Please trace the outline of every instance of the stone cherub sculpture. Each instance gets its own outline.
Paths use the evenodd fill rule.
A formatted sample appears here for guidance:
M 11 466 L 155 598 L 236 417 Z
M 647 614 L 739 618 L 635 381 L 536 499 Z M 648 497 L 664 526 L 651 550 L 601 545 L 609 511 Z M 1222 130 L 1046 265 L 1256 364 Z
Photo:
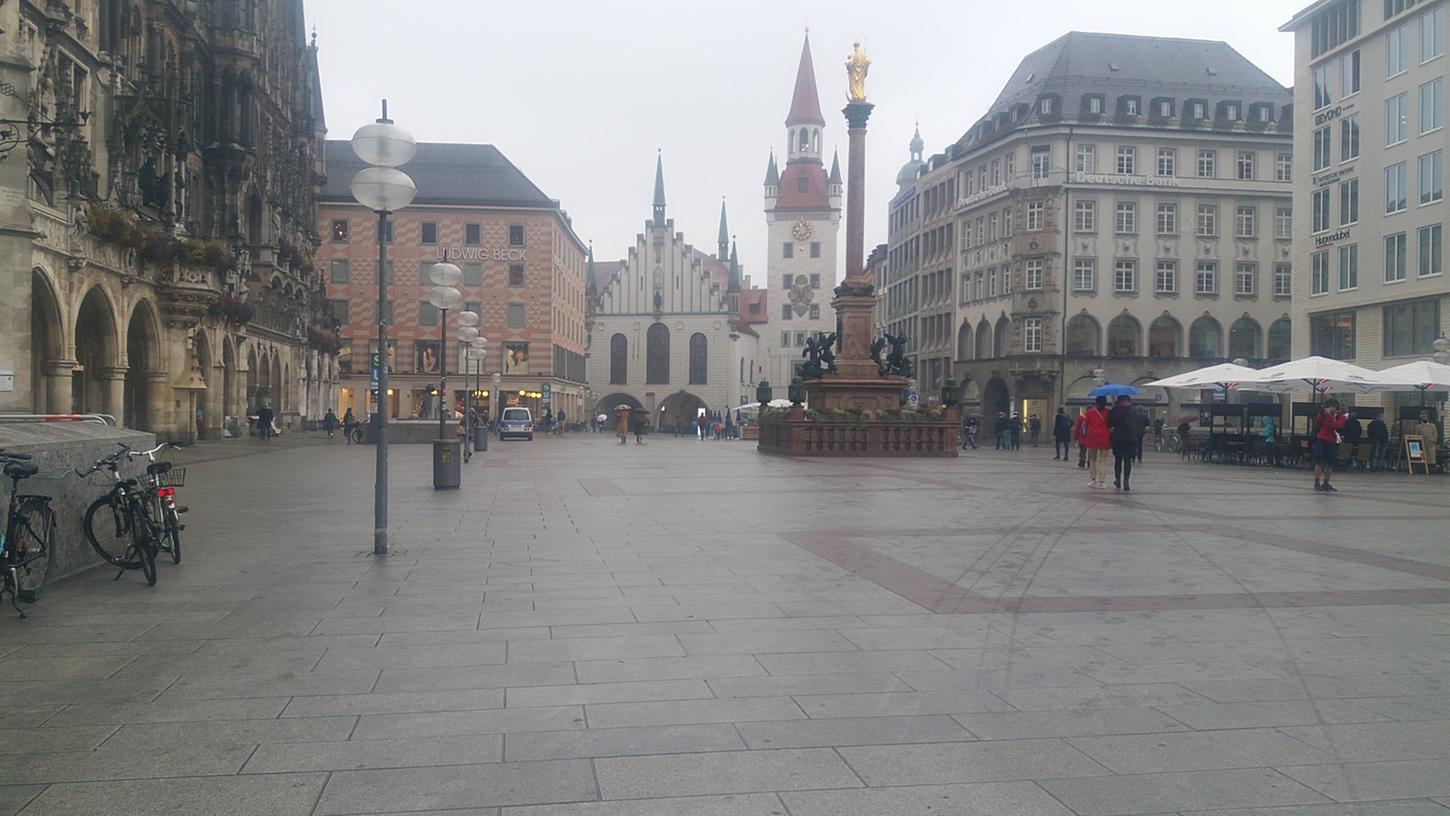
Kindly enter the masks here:
M 910 378 L 914 375 L 914 367 L 911 361 L 905 355 L 907 341 L 905 337 L 892 335 L 888 333 L 874 342 L 871 347 L 871 356 L 878 366 L 878 372 L 883 376 L 896 376 Z M 883 362 L 882 353 L 889 344 L 890 350 Z
M 828 373 L 836 372 L 835 357 L 833 349 L 836 339 L 836 334 L 830 333 L 807 338 L 802 354 L 807 360 L 801 367 L 801 375 L 803 379 L 816 379 Z

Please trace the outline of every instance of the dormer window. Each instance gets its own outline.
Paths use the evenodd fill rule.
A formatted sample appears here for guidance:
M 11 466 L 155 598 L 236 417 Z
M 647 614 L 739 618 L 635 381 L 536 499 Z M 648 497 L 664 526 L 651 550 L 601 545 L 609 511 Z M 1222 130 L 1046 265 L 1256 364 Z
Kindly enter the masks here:
M 1171 118 L 1173 115 L 1173 104 L 1171 100 L 1162 99 L 1158 101 L 1158 116 L 1164 118 Z
M 1103 113 L 1104 101 L 1102 95 L 1090 95 L 1086 97 L 1086 111 L 1090 114 L 1099 115 Z
M 1206 104 L 1201 101 L 1193 101 L 1190 106 L 1191 114 L 1191 118 L 1198 120 L 1206 119 Z
M 1140 115 L 1140 101 L 1138 97 L 1134 96 L 1130 96 L 1121 98 L 1120 109 L 1125 116 L 1136 116 Z
M 1237 121 L 1240 119 L 1239 112 L 1239 106 L 1235 103 L 1228 103 L 1225 107 L 1225 118 L 1229 121 Z
M 1041 115 L 1050 115 L 1054 112 L 1053 107 L 1053 99 L 1049 97 L 1045 97 L 1040 100 L 1039 110 Z
M 1269 123 L 1272 119 L 1272 106 L 1265 104 L 1258 104 L 1254 106 L 1254 120 L 1261 123 Z

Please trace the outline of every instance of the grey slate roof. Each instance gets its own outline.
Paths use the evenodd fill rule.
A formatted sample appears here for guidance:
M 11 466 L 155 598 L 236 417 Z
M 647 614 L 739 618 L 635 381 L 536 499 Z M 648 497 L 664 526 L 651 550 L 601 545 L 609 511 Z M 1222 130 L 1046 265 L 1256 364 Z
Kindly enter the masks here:
M 960 148 L 1020 126 L 1074 122 L 1119 126 L 1135 124 L 1118 116 L 1120 97 L 1137 95 L 1143 115 L 1141 124 L 1148 124 L 1152 99 L 1169 98 L 1175 103 L 1175 118 L 1182 115 L 1185 100 L 1205 101 L 1211 121 L 1223 101 L 1241 103 L 1241 127 L 1251 104 L 1273 105 L 1275 129 L 1288 133 L 1292 121 L 1282 113 L 1292 102 L 1292 93 L 1223 41 L 1077 32 L 1070 32 L 1024 57 L 989 110 L 956 145 Z M 1089 114 L 1086 108 L 1087 95 L 1103 95 L 1103 114 Z M 1045 96 L 1056 97 L 1055 111 L 1043 116 L 1037 103 Z M 1217 126 L 1212 121 L 1181 126 L 1207 130 Z M 1175 126 L 1170 123 L 1156 122 L 1154 127 Z
M 511 207 L 558 208 L 558 202 L 547 196 L 493 145 L 480 144 L 419 143 L 414 159 L 400 168 L 412 178 L 417 188 L 414 205 L 442 204 Z M 349 186 L 353 176 L 366 166 L 353 153 L 350 143 L 344 140 L 328 140 L 325 145 L 327 180 L 321 195 L 323 201 L 353 201 Z

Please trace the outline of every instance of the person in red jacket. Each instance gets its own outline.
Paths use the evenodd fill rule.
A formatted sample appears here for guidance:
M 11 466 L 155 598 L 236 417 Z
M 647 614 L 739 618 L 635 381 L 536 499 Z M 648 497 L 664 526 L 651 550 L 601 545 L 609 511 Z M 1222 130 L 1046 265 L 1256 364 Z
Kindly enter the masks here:
M 1111 446 L 1106 397 L 1099 396 L 1094 405 L 1085 411 L 1083 420 L 1084 440 L 1088 450 L 1088 463 L 1090 474 L 1090 487 L 1094 489 L 1106 489 L 1106 452 Z
M 1340 438 L 1339 431 L 1354 415 L 1352 411 L 1347 414 L 1341 414 L 1337 400 L 1327 400 L 1312 420 L 1311 428 L 1316 457 L 1314 469 L 1314 490 L 1322 492 L 1338 492 L 1329 483 L 1337 457 Z

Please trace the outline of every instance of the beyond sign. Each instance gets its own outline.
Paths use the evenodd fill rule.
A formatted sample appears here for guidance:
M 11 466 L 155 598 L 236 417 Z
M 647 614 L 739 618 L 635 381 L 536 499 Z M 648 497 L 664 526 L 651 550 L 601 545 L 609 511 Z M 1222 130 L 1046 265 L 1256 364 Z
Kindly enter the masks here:
M 491 250 L 483 247 L 439 247 L 438 252 L 439 260 L 455 261 L 459 260 L 468 261 L 507 261 L 522 262 L 526 261 L 526 249 L 522 248 L 496 249 Z

